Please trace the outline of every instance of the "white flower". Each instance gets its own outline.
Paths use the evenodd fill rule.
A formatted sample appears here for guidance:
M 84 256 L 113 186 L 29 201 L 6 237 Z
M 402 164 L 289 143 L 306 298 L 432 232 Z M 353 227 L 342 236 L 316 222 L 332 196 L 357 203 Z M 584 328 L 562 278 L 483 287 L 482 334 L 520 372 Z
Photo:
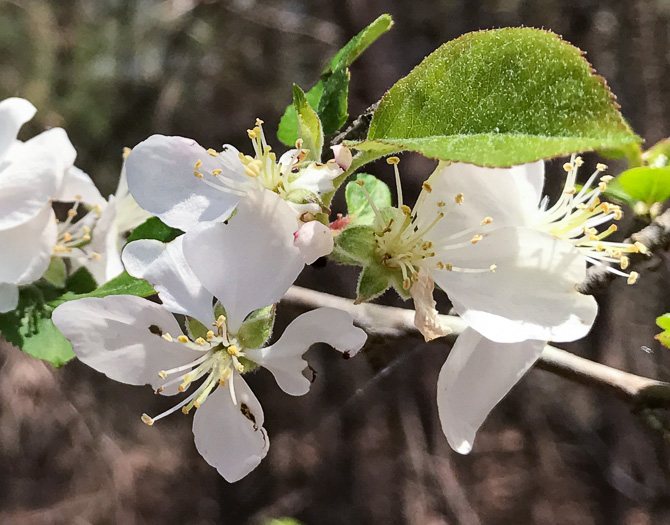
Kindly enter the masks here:
M 187 231 L 204 222 L 223 222 L 230 217 L 240 200 L 252 193 L 266 190 L 280 195 L 285 201 L 282 205 L 290 207 L 303 223 L 311 221 L 321 210 L 320 197 L 334 189 L 333 180 L 344 172 L 334 159 L 324 164 L 306 161 L 307 151 L 300 148 L 288 151 L 277 161 L 275 154 L 267 144 L 261 127 L 262 121 L 257 121 L 257 126 L 248 132 L 255 151 L 254 157 L 242 154 L 232 146 L 224 145 L 221 151 L 206 150 L 192 139 L 154 135 L 135 147 L 127 160 L 128 182 L 131 193 L 142 208 L 158 217 L 168 225 Z
M 73 164 L 76 154 L 63 129 L 57 128 L 46 131 L 24 143 L 16 139 L 18 131 L 24 123 L 31 119 L 36 110 L 27 100 L 16 98 L 11 98 L 0 102 L 0 244 L 2 251 L 0 258 L 0 313 L 14 309 L 18 302 L 18 286 L 29 284 L 40 278 L 48 267 L 57 237 L 57 228 L 51 202 L 61 187 L 66 174 Z
M 447 186 L 458 187 L 459 181 L 467 180 L 479 185 L 479 190 L 474 193 L 470 219 L 480 216 L 484 208 L 499 219 L 493 222 L 504 227 L 521 226 L 550 234 L 559 240 L 562 253 L 579 253 L 581 266 L 584 271 L 588 263 L 618 262 L 624 270 L 628 263 L 626 253 L 646 250 L 643 245 L 606 242 L 604 238 L 617 229 L 611 226 L 600 234 L 595 228 L 608 221 L 621 218 L 621 211 L 618 206 L 600 202 L 599 197 L 611 177 L 603 176 L 604 166 L 600 165 L 579 192 L 575 190 L 577 170 L 582 160 L 574 155 L 564 167 L 568 173 L 565 189 L 556 204 L 547 210 L 547 198 L 540 201 L 544 175 L 544 166 L 542 162 L 504 170 L 489 170 L 472 166 L 452 165 L 441 169 L 440 176 Z M 437 399 L 442 428 L 452 448 L 461 453 L 467 453 L 471 450 L 476 432 L 490 411 L 518 381 L 540 356 L 543 348 L 551 337 L 540 337 L 538 333 L 524 341 L 493 342 L 469 327 L 457 340 L 439 376 Z M 627 277 L 629 284 L 635 281 L 637 275 L 609 267 L 610 272 Z M 510 199 L 511 209 L 505 208 L 505 202 L 499 199 L 499 195 L 508 196 L 519 195 Z M 517 283 L 521 287 L 534 285 L 529 281 Z M 599 177 L 598 185 L 591 190 L 591 185 Z M 571 247 L 570 252 L 563 247 Z
M 185 413 L 196 407 L 193 425 L 196 446 L 205 459 L 229 482 L 238 481 L 256 467 L 268 451 L 269 441 L 263 425 L 264 417 L 260 404 L 242 376 L 259 365 L 268 369 L 284 391 L 292 395 L 303 395 L 309 390 L 310 382 L 302 373 L 308 367 L 302 356 L 315 342 L 324 342 L 349 355 L 355 354 L 365 342 L 365 332 L 353 326 L 349 314 L 330 308 L 314 310 L 295 319 L 275 344 L 262 348 L 263 341 L 253 342 L 244 330 L 258 317 L 245 320 L 254 310 L 259 315 L 268 315 L 268 311 L 259 310 L 278 301 L 292 283 L 303 265 L 299 250 L 288 240 L 296 219 L 282 208 L 272 207 L 281 199 L 269 192 L 260 197 L 274 202 L 241 202 L 237 212 L 240 217 L 225 224 L 204 224 L 167 245 L 153 240 L 135 241 L 126 247 L 123 258 L 129 272 L 141 275 L 155 285 L 164 304 L 160 306 L 134 296 L 111 296 L 100 299 L 84 299 L 63 304 L 54 311 L 53 321 L 71 342 L 79 359 L 113 379 L 130 384 L 150 384 L 161 394 L 170 395 L 189 390 L 195 382 L 201 381 L 191 394 L 169 410 L 155 417 L 141 416 L 149 425 L 180 409 Z M 184 335 L 169 310 L 200 320 L 202 330 L 212 327 L 207 333 Z M 213 295 L 221 302 L 225 315 L 213 309 Z M 225 252 L 210 249 L 210 244 L 226 246 Z

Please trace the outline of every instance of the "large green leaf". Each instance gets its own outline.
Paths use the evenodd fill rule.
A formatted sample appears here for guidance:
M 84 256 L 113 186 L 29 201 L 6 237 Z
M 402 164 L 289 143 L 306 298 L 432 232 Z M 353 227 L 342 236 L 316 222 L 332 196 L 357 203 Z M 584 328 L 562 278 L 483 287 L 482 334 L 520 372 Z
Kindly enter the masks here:
M 364 181 L 364 187 L 377 209 L 381 209 L 392 205 L 391 194 L 389 187 L 383 182 L 372 175 L 362 173 L 357 175 L 356 180 L 348 183 L 345 192 L 345 196 L 349 217 L 353 218 L 353 223 L 357 225 L 373 225 L 375 216 L 374 212 L 365 194 L 363 189 L 356 181 Z
M 620 174 L 616 179 L 627 193 L 634 199 L 644 202 L 648 207 L 657 202 L 663 202 L 670 197 L 670 167 L 652 167 L 647 166 L 630 169 Z
M 303 141 L 303 147 L 309 151 L 309 159 L 320 162 L 323 145 L 323 134 L 321 122 L 319 118 L 307 99 L 306 95 L 300 87 L 294 84 L 293 88 L 294 106 L 297 114 L 298 130 L 298 138 Z
M 143 239 L 153 239 L 168 243 L 177 237 L 183 234 L 183 231 L 170 227 L 165 224 L 157 217 L 150 217 L 143 223 L 136 227 L 128 238 L 127 242 Z
M 316 109 L 323 126 L 325 136 L 334 133 L 340 129 L 348 117 L 347 107 L 348 105 L 349 67 L 365 49 L 384 33 L 389 30 L 393 22 L 390 15 L 384 14 L 379 17 L 346 44 L 331 60 L 322 73 L 320 79 L 316 85 L 305 94 L 310 105 Z M 278 138 L 289 147 L 293 147 L 298 136 L 298 120 L 294 105 L 289 105 L 286 110 L 281 120 L 278 131 Z
M 580 51 L 551 32 L 529 28 L 509 28 L 467 34 L 442 46 L 429 56 L 406 77 L 397 82 L 383 98 L 372 120 L 366 141 L 353 145 L 362 150 L 393 147 L 398 151 L 406 150 L 417 151 L 428 157 L 502 167 L 582 151 L 603 148 L 621 148 L 640 141 L 622 117 L 609 89 L 602 78 L 595 75 Z

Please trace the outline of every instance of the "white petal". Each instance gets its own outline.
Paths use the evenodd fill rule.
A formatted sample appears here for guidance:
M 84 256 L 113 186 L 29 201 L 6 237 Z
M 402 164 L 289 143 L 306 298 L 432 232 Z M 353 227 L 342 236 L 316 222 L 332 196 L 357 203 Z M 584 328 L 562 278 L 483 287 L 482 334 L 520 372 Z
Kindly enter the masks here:
M 307 362 L 301 357 L 313 344 L 321 342 L 327 344 L 351 357 L 355 355 L 365 343 L 367 336 L 363 330 L 354 326 L 351 316 L 346 312 L 332 308 L 320 308 L 301 315 L 290 323 L 281 337 L 274 345 L 262 349 L 244 350 L 247 357 L 271 371 L 280 387 L 289 394 L 297 396 L 307 393 L 311 382 L 301 374 L 307 366 Z
M 237 405 L 233 402 L 228 388 L 219 386 L 196 411 L 193 422 L 193 430 L 196 448 L 206 461 L 212 466 L 230 483 L 238 481 L 255 469 L 266 455 L 269 448 L 269 440 L 263 427 L 264 415 L 259 402 L 241 376 L 234 374 L 233 381 Z
M 299 249 L 293 245 L 293 235 L 300 225 L 290 206 L 275 193 L 265 190 L 252 192 L 240 202 L 235 216 L 226 223 L 203 224 L 186 234 L 184 240 L 184 252 L 186 259 L 196 276 L 213 295 L 223 304 L 228 316 L 228 326 L 234 334 L 246 316 L 254 310 L 267 306 L 279 300 L 293 283 L 304 266 L 304 262 Z
M 0 283 L 0 313 L 4 313 L 13 310 L 17 307 L 18 303 L 19 295 L 19 291 L 18 286 L 14 284 L 4 283 Z
M 71 201 L 80 200 L 85 204 L 89 206 L 98 206 L 103 209 L 108 203 L 102 196 L 88 174 L 73 165 L 65 173 L 64 179 L 60 188 L 53 200 L 66 201 Z
M 427 342 L 440 337 L 446 336 L 452 332 L 450 328 L 440 321 L 437 310 L 435 309 L 436 303 L 433 297 L 434 289 L 434 282 L 429 273 L 422 267 L 419 272 L 417 281 L 413 282 L 410 289 L 410 293 L 414 303 L 415 313 L 414 322 L 415 326 L 421 333 Z
M 305 264 L 311 264 L 321 257 L 329 254 L 332 252 L 334 245 L 333 235 L 329 227 L 318 221 L 314 220 L 303 224 L 294 235 L 294 245 L 299 248 L 304 260 Z
M 331 147 L 334 155 L 334 159 L 340 168 L 345 172 L 351 166 L 353 159 L 351 149 L 341 144 L 339 144 Z
M 99 254 L 99 258 L 84 259 L 82 263 L 91 273 L 99 285 L 104 284 L 124 271 L 119 250 L 119 233 L 116 227 L 115 220 L 117 211 L 114 200 L 112 195 L 109 202 L 105 206 L 100 217 L 93 223 L 92 240 L 88 247 L 89 251 Z M 95 212 L 91 210 L 84 220 L 90 215 L 95 218 Z
M 11 150 L 0 166 L 0 229 L 13 228 L 35 217 L 54 196 L 60 187 L 66 170 L 73 165 L 76 153 L 63 129 L 56 128 L 45 132 Z
M 476 244 L 438 255 L 441 261 L 455 266 L 484 270 L 478 273 L 452 272 L 431 267 L 433 278 L 449 296 L 456 310 L 467 323 L 486 337 L 497 342 L 515 342 L 527 339 L 562 341 L 576 340 L 586 335 L 593 323 L 597 312 L 597 304 L 593 297 L 580 294 L 574 287 L 586 277 L 586 265 L 582 255 L 570 243 L 554 238 L 549 234 L 526 228 L 503 228 L 493 231 Z M 492 265 L 496 265 L 495 272 L 485 271 Z
M 31 120 L 36 112 L 36 108 L 27 100 L 21 98 L 11 97 L 0 102 L 0 160 L 4 156 L 17 138 L 18 133 L 23 124 Z
M 86 298 L 64 303 L 53 311 L 52 321 L 72 344 L 74 352 L 81 361 L 110 378 L 123 383 L 135 385 L 151 384 L 155 389 L 166 381 L 157 375 L 161 371 L 186 364 L 203 355 L 175 341 L 182 333 L 178 324 L 172 315 L 161 306 L 139 297 L 120 295 L 101 298 Z M 174 337 L 175 342 L 168 342 L 154 331 L 164 334 L 168 333 Z
M 428 180 L 432 191 L 426 195 L 425 200 L 417 212 L 422 219 L 432 221 L 439 211 L 446 212 L 446 217 L 438 223 L 426 240 L 432 240 L 446 234 L 452 234 L 470 228 L 479 226 L 486 217 L 492 217 L 493 223 L 482 230 L 507 226 L 524 226 L 529 225 L 537 209 L 541 197 L 544 180 L 544 160 L 533 163 L 507 168 L 485 168 L 463 163 L 441 163 Z M 455 204 L 455 196 L 463 193 L 463 204 Z M 436 205 L 443 200 L 447 205 L 441 208 Z
M 208 326 L 214 321 L 212 294 L 207 291 L 196 277 L 184 257 L 183 248 L 183 235 L 168 244 L 155 240 L 140 240 L 129 243 L 123 251 L 122 260 L 127 270 L 132 276 L 145 279 L 155 287 L 165 308 L 172 312 L 191 316 Z
M 469 454 L 477 431 L 495 405 L 507 394 L 539 357 L 546 342 L 533 340 L 509 344 L 495 343 L 485 338 L 469 327 L 458 338 L 439 374 L 437 389 L 437 398 L 438 410 L 442 428 L 451 447 L 460 454 Z
M 50 260 L 57 237 L 57 228 L 54 213 L 48 204 L 32 219 L 14 228 L 4 230 L 0 230 L 0 282 L 22 285 L 28 284 L 40 278 L 49 266 Z
M 207 185 L 204 180 L 194 176 L 194 166 L 199 160 L 203 163 L 199 170 L 207 180 L 214 181 L 212 173 L 213 169 L 222 169 L 223 173 L 218 177 L 231 180 L 242 186 L 249 184 L 249 179 L 244 174 L 244 167 L 236 156 L 238 151 L 228 145 L 226 152 L 221 157 L 225 162 L 212 157 L 194 140 L 181 137 L 168 137 L 160 135 L 154 135 L 134 147 L 126 161 L 127 182 L 133 197 L 142 208 L 158 217 L 170 226 L 184 230 L 188 230 L 200 222 L 209 221 L 224 220 L 228 218 L 240 199 L 238 194 L 220 191 Z
M 335 162 L 329 162 L 325 164 L 313 163 L 302 169 L 298 178 L 290 184 L 290 189 L 303 189 L 319 195 L 325 194 L 334 190 L 333 180 L 344 172 Z

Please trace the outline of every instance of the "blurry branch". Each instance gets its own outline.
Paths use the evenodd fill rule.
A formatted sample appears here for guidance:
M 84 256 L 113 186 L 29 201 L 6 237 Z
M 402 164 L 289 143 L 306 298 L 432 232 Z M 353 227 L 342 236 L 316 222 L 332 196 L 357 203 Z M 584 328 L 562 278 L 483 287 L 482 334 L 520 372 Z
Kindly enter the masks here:
M 670 242 L 670 208 L 662 214 L 655 218 L 652 223 L 630 237 L 624 242 L 641 242 L 651 252 L 667 247 Z M 607 271 L 607 265 L 594 265 L 588 269 L 586 280 L 578 287 L 578 291 L 584 294 L 593 294 L 602 291 L 616 275 Z M 642 260 L 648 257 L 648 255 L 638 254 L 631 254 L 631 267 L 633 267 Z
M 569 352 L 547 345 L 544 349 L 537 366 L 544 370 L 587 386 L 610 392 L 640 411 L 648 409 L 670 408 L 670 383 L 655 380 L 625 372 L 575 355 Z M 387 338 L 397 338 L 420 335 L 414 324 L 414 310 L 366 303 L 356 306 L 348 299 L 300 287 L 293 286 L 284 297 L 285 301 L 308 308 L 331 307 L 346 311 L 352 316 L 356 324 L 370 334 Z M 452 329 L 454 336 L 459 334 L 468 326 L 461 318 L 442 314 L 439 319 Z M 670 217 L 667 211 L 663 216 Z

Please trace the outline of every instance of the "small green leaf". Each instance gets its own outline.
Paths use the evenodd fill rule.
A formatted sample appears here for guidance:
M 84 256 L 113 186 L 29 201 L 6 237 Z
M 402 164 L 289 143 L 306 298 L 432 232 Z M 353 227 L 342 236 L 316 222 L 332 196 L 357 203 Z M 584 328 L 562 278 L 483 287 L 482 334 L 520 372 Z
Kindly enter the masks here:
M 650 166 L 633 168 L 622 173 L 614 180 L 618 180 L 622 188 L 635 200 L 641 201 L 650 206 L 656 202 L 663 202 L 670 197 L 670 167 L 651 167 Z
M 59 288 L 64 288 L 66 284 L 66 277 L 67 273 L 64 261 L 61 257 L 52 257 L 48 268 L 42 277 L 51 284 Z
M 361 186 L 353 180 L 346 185 L 345 196 L 349 216 L 353 218 L 354 224 L 361 225 L 373 225 L 375 216 L 374 212 Z M 365 189 L 378 209 L 390 207 L 392 203 L 391 192 L 386 184 L 372 175 L 362 173 L 357 175 L 356 180 L 363 180 Z
M 344 255 L 347 261 L 353 261 L 353 264 L 363 265 L 373 260 L 375 253 L 375 246 L 374 229 L 366 225 L 356 225 L 345 228 L 340 234 L 335 237 L 335 245 L 337 249 L 337 253 Z M 352 265 L 352 262 L 347 263 Z
M 417 151 L 428 157 L 502 167 L 599 148 L 619 148 L 642 141 L 632 131 L 619 112 L 611 92 L 601 77 L 596 76 L 580 51 L 551 32 L 529 28 L 509 28 L 470 33 L 445 44 L 429 56 L 406 77 L 395 84 L 383 98 L 373 117 L 366 142 L 350 144 L 361 150 L 395 147 L 397 151 L 406 150 Z
M 306 98 L 312 108 L 317 108 L 317 113 L 323 125 L 323 134 L 328 135 L 334 133 L 340 129 L 348 117 L 347 104 L 349 77 L 348 68 L 374 41 L 391 28 L 393 22 L 390 15 L 383 14 L 349 41 L 332 59 L 322 73 L 320 79 L 316 85 L 306 93 Z M 278 137 L 286 146 L 293 147 L 298 136 L 298 120 L 294 105 L 289 105 L 286 110 L 281 120 L 278 131 Z
M 275 307 L 273 305 L 254 311 L 242 324 L 237 335 L 243 346 L 250 349 L 261 348 L 266 341 L 270 338 L 274 324 L 275 316 Z
M 91 292 L 79 294 L 69 292 L 64 294 L 60 297 L 47 303 L 53 308 L 65 302 L 90 297 L 103 297 L 111 295 L 134 295 L 140 297 L 148 297 L 156 293 L 152 286 L 144 280 L 132 277 L 126 272 L 123 273 Z
M 188 333 L 193 340 L 200 338 L 207 339 L 207 332 L 210 330 L 206 326 L 196 319 L 191 317 L 187 317 L 186 326 Z
M 388 288 L 392 286 L 395 280 L 390 269 L 383 265 L 375 263 L 369 265 L 364 268 L 359 276 L 357 291 L 357 297 L 354 303 L 358 304 L 372 300 L 385 292 Z
M 309 150 L 308 158 L 314 161 L 320 161 L 323 144 L 323 133 L 320 119 L 310 104 L 302 89 L 294 83 L 293 90 L 294 107 L 298 117 L 298 138 L 303 140 L 303 148 Z
M 660 343 L 669 348 L 670 348 L 670 313 L 666 313 L 656 319 L 657 325 L 664 330 L 664 331 L 656 335 L 655 337 Z
M 6 340 L 31 356 L 47 361 L 56 367 L 60 367 L 75 357 L 70 344 L 51 321 L 52 307 L 44 303 L 44 297 L 41 290 L 34 286 L 21 288 L 18 307 L 13 311 L 0 315 L 0 332 Z
M 224 318 L 228 318 L 227 317 L 225 309 L 222 304 L 218 301 L 215 303 L 214 310 L 214 315 L 215 319 L 218 319 L 222 315 Z
M 157 217 L 151 217 L 143 223 L 136 227 L 128 238 L 127 242 L 143 239 L 155 239 L 166 243 L 171 241 L 183 234 L 183 231 L 170 227 L 165 224 Z

